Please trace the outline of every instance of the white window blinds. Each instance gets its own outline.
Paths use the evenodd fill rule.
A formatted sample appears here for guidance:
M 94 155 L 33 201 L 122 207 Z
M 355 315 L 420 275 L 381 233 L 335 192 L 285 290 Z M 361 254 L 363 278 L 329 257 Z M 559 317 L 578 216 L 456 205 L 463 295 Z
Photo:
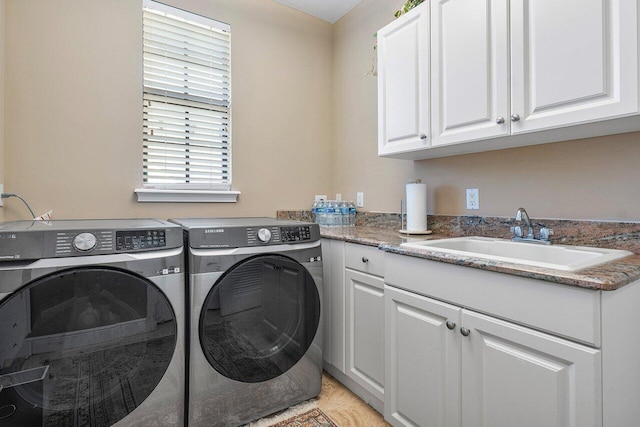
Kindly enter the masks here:
M 210 19 L 148 0 L 143 1 L 143 60 L 144 66 L 143 111 L 143 180 L 145 188 L 198 189 L 229 190 L 231 186 L 231 119 L 230 26 Z

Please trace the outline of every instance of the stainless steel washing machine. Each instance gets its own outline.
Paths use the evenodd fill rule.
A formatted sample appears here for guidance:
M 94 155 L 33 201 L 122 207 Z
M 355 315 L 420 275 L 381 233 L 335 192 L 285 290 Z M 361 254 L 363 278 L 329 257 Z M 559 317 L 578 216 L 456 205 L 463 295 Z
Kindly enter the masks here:
M 236 426 L 272 413 L 318 395 L 321 389 L 322 363 L 321 322 L 322 266 L 319 228 L 317 224 L 275 220 L 270 218 L 232 218 L 228 219 L 178 219 L 170 220 L 184 227 L 188 250 L 187 264 L 190 314 L 188 369 L 188 418 L 190 426 Z
M 135 426 L 148 425 L 179 426 L 184 424 L 185 319 L 183 238 L 181 228 L 165 221 L 146 219 L 129 220 L 25 221 L 0 223 L 0 426 Z

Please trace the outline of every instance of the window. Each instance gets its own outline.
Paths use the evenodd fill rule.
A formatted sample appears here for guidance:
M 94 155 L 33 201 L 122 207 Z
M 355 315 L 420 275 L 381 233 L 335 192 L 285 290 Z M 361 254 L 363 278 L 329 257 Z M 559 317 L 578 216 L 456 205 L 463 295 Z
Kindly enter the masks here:
M 135 192 L 147 190 L 206 190 L 229 191 L 231 187 L 231 112 L 230 25 L 148 0 L 143 0 L 143 62 L 144 66 L 143 97 L 143 189 Z

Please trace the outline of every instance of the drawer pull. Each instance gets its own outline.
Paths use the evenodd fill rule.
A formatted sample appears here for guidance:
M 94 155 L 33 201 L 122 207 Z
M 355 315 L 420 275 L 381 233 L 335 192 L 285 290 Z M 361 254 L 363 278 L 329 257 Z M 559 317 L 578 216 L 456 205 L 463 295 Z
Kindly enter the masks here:
M 464 327 L 460 328 L 460 333 L 464 336 L 466 337 L 470 335 L 470 330 Z
M 362 262 L 364 263 L 368 263 L 369 259 L 363 256 L 362 258 Z

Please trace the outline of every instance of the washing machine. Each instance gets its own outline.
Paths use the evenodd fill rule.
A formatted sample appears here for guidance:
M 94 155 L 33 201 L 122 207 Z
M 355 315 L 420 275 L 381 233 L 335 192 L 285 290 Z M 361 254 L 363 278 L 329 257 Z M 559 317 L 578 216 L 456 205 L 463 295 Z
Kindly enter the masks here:
M 180 426 L 184 424 L 185 315 L 183 234 L 179 226 L 164 221 L 149 219 L 105 220 L 23 221 L 0 223 L 0 426 L 140 426 L 145 425 Z
M 237 426 L 275 412 L 318 395 L 321 389 L 322 361 L 321 301 L 323 277 L 319 228 L 317 224 L 278 220 L 269 218 L 171 219 L 185 229 L 187 253 L 189 315 L 188 394 L 188 426 Z

